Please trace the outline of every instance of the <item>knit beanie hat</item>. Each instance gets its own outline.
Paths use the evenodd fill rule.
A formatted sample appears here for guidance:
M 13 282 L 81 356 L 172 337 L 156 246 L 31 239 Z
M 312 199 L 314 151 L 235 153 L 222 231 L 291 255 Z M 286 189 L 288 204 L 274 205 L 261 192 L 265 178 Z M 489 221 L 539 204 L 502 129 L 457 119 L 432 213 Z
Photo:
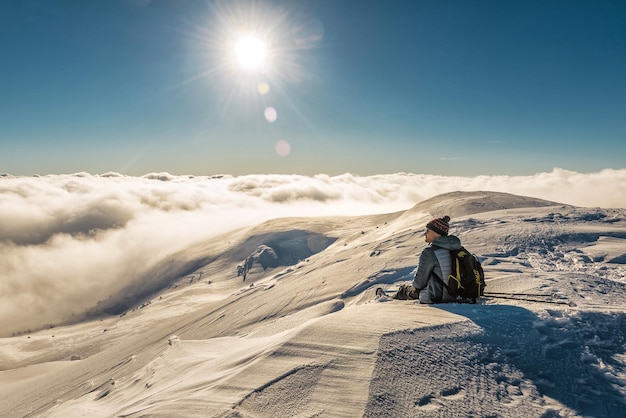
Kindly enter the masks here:
M 430 229 L 440 235 L 444 236 L 448 236 L 450 217 L 446 215 L 442 218 L 436 218 L 431 220 L 426 226 L 426 228 Z

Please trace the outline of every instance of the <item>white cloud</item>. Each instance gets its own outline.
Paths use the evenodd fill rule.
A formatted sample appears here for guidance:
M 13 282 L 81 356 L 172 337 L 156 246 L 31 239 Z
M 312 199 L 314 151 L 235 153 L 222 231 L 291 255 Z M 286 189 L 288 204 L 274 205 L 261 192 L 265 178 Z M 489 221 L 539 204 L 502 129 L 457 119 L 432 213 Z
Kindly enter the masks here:
M 74 314 L 78 315 L 130 286 L 139 286 L 148 271 L 153 271 L 167 257 L 192 245 L 233 229 L 273 218 L 291 216 L 356 215 L 392 212 L 407 209 L 421 201 L 442 193 L 459 190 L 486 190 L 513 193 L 582 206 L 626 207 L 626 169 L 585 174 L 556 169 L 551 172 L 525 176 L 450 177 L 401 173 L 363 177 L 347 174 L 336 176 L 267 175 L 199 177 L 155 173 L 139 178 L 110 173 L 100 176 L 85 174 L 50 176 L 32 178 L 3 176 L 0 180 L 0 328 L 12 332 L 61 321 Z

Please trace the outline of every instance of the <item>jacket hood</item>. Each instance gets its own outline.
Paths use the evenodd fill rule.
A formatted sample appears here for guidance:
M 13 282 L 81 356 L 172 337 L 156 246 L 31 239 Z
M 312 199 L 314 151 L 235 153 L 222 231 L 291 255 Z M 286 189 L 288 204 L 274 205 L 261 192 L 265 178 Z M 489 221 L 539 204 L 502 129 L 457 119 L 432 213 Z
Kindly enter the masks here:
M 453 235 L 449 235 L 447 236 L 443 236 L 439 237 L 432 242 L 431 245 L 443 248 L 449 250 L 455 250 L 461 248 L 461 243 L 459 238 Z

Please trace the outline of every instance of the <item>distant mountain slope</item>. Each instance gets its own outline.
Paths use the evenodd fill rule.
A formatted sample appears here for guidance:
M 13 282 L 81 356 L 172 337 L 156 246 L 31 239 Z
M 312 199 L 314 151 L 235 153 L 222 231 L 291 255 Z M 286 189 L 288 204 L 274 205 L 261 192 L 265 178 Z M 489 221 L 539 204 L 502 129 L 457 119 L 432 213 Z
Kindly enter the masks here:
M 406 212 L 404 216 L 412 216 L 418 213 L 428 213 L 433 216 L 439 216 L 448 215 L 453 219 L 459 217 L 480 213 L 500 210 L 539 207 L 558 206 L 568 206 L 561 203 L 530 197 L 515 195 L 507 193 L 486 191 L 475 191 L 469 192 L 457 191 L 439 195 L 419 203 Z

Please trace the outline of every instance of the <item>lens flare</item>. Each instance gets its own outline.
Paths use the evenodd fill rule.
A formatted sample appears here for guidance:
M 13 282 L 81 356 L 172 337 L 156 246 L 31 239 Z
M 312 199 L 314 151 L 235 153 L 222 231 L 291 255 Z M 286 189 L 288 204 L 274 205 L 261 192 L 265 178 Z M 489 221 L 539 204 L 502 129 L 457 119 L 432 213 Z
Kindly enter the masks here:
M 276 109 L 270 106 L 270 107 L 265 108 L 264 113 L 265 118 L 268 122 L 272 123 L 276 121 L 277 119 L 277 113 Z
M 280 140 L 276 142 L 275 147 L 276 152 L 279 156 L 283 157 L 287 157 L 290 153 L 290 143 L 285 140 Z
M 320 44 L 324 36 L 324 25 L 318 18 L 307 18 L 299 21 L 295 22 L 292 28 L 292 36 L 295 43 L 301 47 L 308 48 L 312 48 Z
M 268 83 L 266 82 L 260 82 L 257 86 L 257 92 L 258 90 L 259 94 L 264 95 L 268 94 L 270 90 L 270 87 Z

